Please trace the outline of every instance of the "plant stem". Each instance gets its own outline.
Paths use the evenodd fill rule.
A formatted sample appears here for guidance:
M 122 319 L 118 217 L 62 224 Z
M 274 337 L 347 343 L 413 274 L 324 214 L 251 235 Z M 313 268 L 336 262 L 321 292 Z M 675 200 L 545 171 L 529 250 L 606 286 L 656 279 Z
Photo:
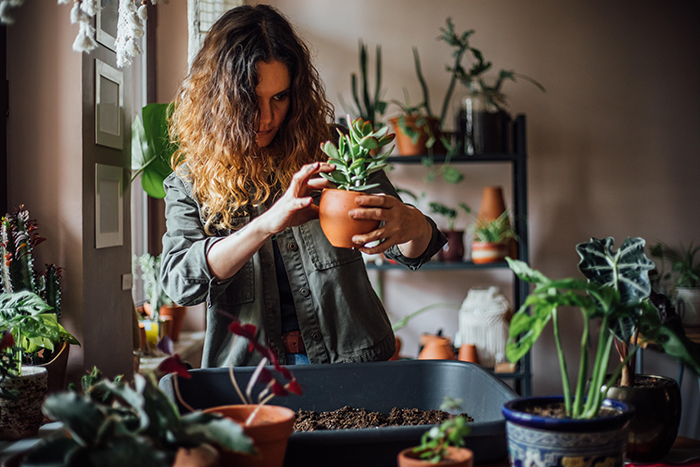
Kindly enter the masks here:
M 566 362 L 562 347 L 558 325 L 558 317 L 557 308 L 554 308 L 552 313 L 553 327 L 557 353 L 561 371 L 564 400 L 567 416 L 571 416 L 571 393 Z
M 442 129 L 443 122 L 446 116 L 448 107 L 450 103 L 452 94 L 453 93 L 456 81 L 456 76 L 454 71 L 453 71 L 449 86 L 446 94 L 443 103 L 440 119 L 440 129 Z M 461 62 L 463 55 L 467 48 L 462 48 L 459 52 L 455 60 L 455 64 L 452 70 L 457 70 Z
M 179 384 L 178 375 L 174 374 L 173 384 L 178 401 L 187 409 L 191 412 L 195 412 L 195 409 L 194 409 L 187 403 L 185 401 L 182 397 L 179 388 Z
M 585 383 L 588 368 L 588 352 L 586 346 L 589 334 L 589 322 L 587 317 L 582 310 L 584 327 L 583 329 L 580 346 L 581 350 L 578 378 L 572 416 L 574 418 L 578 418 L 581 414 L 583 406 L 583 398 Z
M 607 389 L 613 386 L 619 376 L 621 372 L 627 365 L 632 356 L 635 355 L 640 346 L 636 343 L 633 348 L 618 366 L 611 376 L 605 384 L 605 389 L 607 393 Z
M 606 314 L 603 319 L 603 324 L 601 328 L 601 333 L 599 339 L 599 351 L 603 351 L 603 355 L 600 361 L 600 365 L 595 368 L 589 392 L 589 397 L 591 399 L 591 404 L 584 413 L 584 418 L 591 418 L 597 414 L 602 404 L 602 387 L 603 383 L 614 341 L 614 335 L 609 331 L 608 322 L 608 317 Z M 590 396 L 593 390 L 592 397 Z M 589 401 L 587 401 L 587 407 Z
M 583 418 L 587 418 L 586 417 L 594 403 L 595 394 L 593 394 L 595 386 L 596 386 L 601 366 L 605 344 L 604 339 L 604 332 L 608 332 L 608 316 L 604 315 L 602 322 L 600 333 L 591 380 L 584 408 L 584 413 Z
M 253 403 L 247 400 L 243 394 L 234 376 L 233 363 L 232 357 L 229 363 L 229 373 L 230 379 L 237 393 L 241 400 L 241 404 L 249 403 Z M 238 340 L 238 336 L 236 335 L 233 340 L 232 344 L 232 348 L 234 347 L 237 340 Z

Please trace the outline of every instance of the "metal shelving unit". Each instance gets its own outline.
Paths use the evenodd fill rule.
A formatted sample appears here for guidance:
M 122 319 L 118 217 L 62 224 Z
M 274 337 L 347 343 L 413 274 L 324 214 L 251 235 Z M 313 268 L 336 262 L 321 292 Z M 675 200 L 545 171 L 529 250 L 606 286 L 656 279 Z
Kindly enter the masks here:
M 518 115 L 514 121 L 513 130 L 514 152 L 510 154 L 468 155 L 459 155 L 451 158 L 450 163 L 459 164 L 468 163 L 508 163 L 512 165 L 512 174 L 513 204 L 512 208 L 515 230 L 518 236 L 518 259 L 529 264 L 529 242 L 527 220 L 528 213 L 527 186 L 527 157 L 526 134 L 526 119 L 524 115 Z M 496 373 L 501 379 L 515 379 L 516 391 L 526 397 L 531 395 L 531 362 L 529 353 L 520 360 L 514 373 Z M 475 264 L 469 261 L 455 263 L 441 262 L 428 262 L 421 267 L 420 271 L 443 270 L 479 270 L 497 268 L 508 268 L 507 263 L 503 262 L 491 264 Z M 513 275 L 514 306 L 516 310 L 523 304 L 529 292 L 528 283 Z M 388 158 L 388 162 L 396 164 L 420 164 L 423 156 L 396 156 Z M 367 264 L 367 268 L 380 271 L 405 268 L 401 265 L 385 262 L 381 264 Z M 435 163 L 443 163 L 446 156 L 435 155 L 434 159 Z

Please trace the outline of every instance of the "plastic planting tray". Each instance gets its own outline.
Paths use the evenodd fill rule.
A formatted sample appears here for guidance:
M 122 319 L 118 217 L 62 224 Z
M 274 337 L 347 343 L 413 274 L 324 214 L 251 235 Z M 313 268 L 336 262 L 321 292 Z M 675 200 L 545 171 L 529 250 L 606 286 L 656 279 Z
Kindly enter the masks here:
M 407 361 L 321 365 L 303 365 L 290 367 L 305 392 L 302 396 L 276 397 L 270 403 L 296 410 L 332 411 L 348 405 L 388 414 L 393 407 L 427 410 L 439 408 L 445 397 L 459 398 L 463 399 L 462 410 L 474 418 L 471 434 L 466 440 L 466 446 L 474 452 L 476 463 L 483 463 L 503 460 L 507 455 L 505 422 L 500 409 L 505 402 L 518 397 L 512 389 L 491 373 L 478 365 L 459 361 L 413 360 Z M 433 425 L 336 430 L 293 433 L 289 442 L 284 466 L 395 466 L 397 453 L 404 448 L 419 445 L 421 436 Z M 196 409 L 241 402 L 230 381 L 227 367 L 191 370 L 192 379 L 179 378 L 179 388 L 185 401 Z M 236 368 L 235 375 L 240 386 L 245 387 L 253 371 L 252 367 Z M 172 386 L 172 375 L 166 375 L 159 385 L 171 399 L 177 403 Z

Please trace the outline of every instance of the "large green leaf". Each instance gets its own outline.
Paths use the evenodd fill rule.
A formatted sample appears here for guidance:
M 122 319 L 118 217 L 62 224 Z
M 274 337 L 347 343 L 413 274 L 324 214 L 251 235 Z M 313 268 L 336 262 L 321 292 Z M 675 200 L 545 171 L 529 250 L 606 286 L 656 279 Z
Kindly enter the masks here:
M 163 198 L 165 194 L 163 187 L 163 181 L 172 173 L 171 158 L 178 146 L 170 142 L 170 137 L 168 131 L 168 122 L 173 110 L 172 104 L 160 104 L 154 103 L 143 107 L 142 112 L 143 120 L 135 117 L 132 127 L 132 170 L 136 171 L 134 177 L 141 172 L 142 178 L 142 187 L 149 195 L 155 198 Z
M 75 450 L 80 449 L 80 447 L 76 441 L 70 438 L 64 437 L 54 439 L 44 440 L 36 448 L 29 451 L 22 461 L 22 467 L 62 467 L 67 465 L 67 461 L 71 456 Z
M 9 319 L 20 314 L 30 315 L 34 316 L 51 310 L 50 306 L 36 294 L 26 291 L 11 293 L 4 293 L 0 294 L 0 316 L 5 319 Z
M 252 441 L 245 435 L 241 426 L 237 423 L 230 419 L 221 417 L 217 414 L 197 412 L 185 415 L 182 419 L 182 430 L 190 439 L 199 443 L 213 443 L 230 450 L 240 452 L 253 454 L 255 451 Z
M 102 392 L 108 392 L 117 397 L 125 404 L 129 406 L 138 414 L 139 424 L 139 431 L 145 430 L 148 426 L 150 420 L 145 408 L 145 401 L 142 395 L 144 385 L 143 381 L 138 381 L 145 378 L 141 375 L 137 374 L 133 376 L 137 379 L 136 390 L 133 389 L 128 385 L 123 382 L 115 383 L 105 379 L 94 385 L 93 391 Z
M 654 263 L 645 256 L 644 251 L 645 241 L 641 238 L 626 238 L 619 250 L 613 251 L 614 237 L 608 237 L 602 240 L 592 238 L 590 242 L 577 245 L 576 249 L 581 259 L 578 266 L 580 271 L 590 280 L 600 285 L 607 285 L 620 292 L 622 303 L 629 303 L 638 302 L 648 297 L 651 291 L 651 285 L 647 273 L 654 268 Z
M 93 444 L 96 438 L 101 426 L 104 422 L 104 414 L 90 400 L 73 392 L 65 392 L 48 396 L 43 405 L 43 412 L 53 419 L 62 422 L 69 431 L 74 439 L 83 446 Z
M 108 467 L 168 467 L 172 464 L 172 460 L 169 460 L 164 452 L 156 449 L 147 439 L 139 437 L 128 437 L 124 436 L 112 438 L 102 449 L 92 450 L 88 455 L 89 461 L 89 465 L 93 466 Z

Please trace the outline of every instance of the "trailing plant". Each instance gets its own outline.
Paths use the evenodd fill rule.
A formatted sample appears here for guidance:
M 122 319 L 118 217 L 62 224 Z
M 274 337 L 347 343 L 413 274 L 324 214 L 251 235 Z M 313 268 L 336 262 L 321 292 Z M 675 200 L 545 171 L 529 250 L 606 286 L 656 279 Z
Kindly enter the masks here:
M 166 104 L 153 103 L 142 107 L 143 121 L 137 114 L 132 124 L 132 138 L 131 169 L 136 172 L 132 175 L 132 182 L 140 173 L 142 187 L 149 196 L 161 199 L 165 197 L 163 182 L 172 172 L 172 156 L 179 146 L 171 141 L 169 133 L 169 122 L 173 112 L 173 104 Z
M 429 205 L 432 212 L 443 216 L 447 218 L 448 224 L 448 231 L 454 231 L 456 219 L 458 216 L 458 209 L 448 207 L 440 203 L 436 202 L 431 202 Z M 473 213 L 471 209 L 466 203 L 461 202 L 457 205 L 466 213 L 469 214 Z
M 511 224 L 509 216 L 509 211 L 507 208 L 498 218 L 491 220 L 483 220 L 479 219 L 472 227 L 476 239 L 481 242 L 492 243 L 502 243 L 510 239 L 517 239 L 517 235 Z
M 387 107 L 387 102 L 383 101 L 381 97 L 382 64 L 381 63 L 381 46 L 377 44 L 376 51 L 376 75 L 374 92 L 370 95 L 368 75 L 368 56 L 367 47 L 360 38 L 359 43 L 359 57 L 361 81 L 362 81 L 361 98 L 358 92 L 357 73 L 351 73 L 351 90 L 355 107 L 347 106 L 341 94 L 339 94 L 339 99 L 345 112 L 356 116 L 371 123 L 372 129 L 380 128 L 383 124 L 378 121 L 377 114 L 382 117 Z
M 34 248 L 46 240 L 38 235 L 38 224 L 36 220 L 29 217 L 29 211 L 21 204 L 12 214 L 7 213 L 0 222 L 0 250 L 3 260 L 0 266 L 2 279 L 2 292 L 9 293 L 27 291 L 37 294 L 49 305 L 57 316 L 61 318 L 61 273 L 63 269 L 53 264 L 47 264 L 45 271 L 37 272 L 34 268 Z
M 661 269 L 658 274 L 658 281 L 672 280 L 672 289 L 683 288 L 695 288 L 700 287 L 700 259 L 695 260 L 695 256 L 700 250 L 700 245 L 694 247 L 694 241 L 686 248 L 681 241 L 679 250 L 671 248 L 663 242 L 659 242 L 649 248 L 651 256 L 660 260 L 661 265 Z M 666 272 L 666 261 L 670 262 L 670 271 Z
M 653 340 L 668 354 L 690 366 L 696 371 L 700 371 L 700 349 L 668 323 L 662 323 L 659 317 L 659 310 L 649 298 L 650 284 L 648 279 L 649 261 L 643 253 L 644 239 L 627 239 L 616 253 L 612 249 L 614 239 L 610 236 L 604 240 L 593 239 L 576 247 L 581 259 L 579 269 L 590 279 L 586 281 L 574 278 L 551 280 L 538 271 L 531 269 L 526 263 L 506 258 L 510 267 L 519 278 L 535 285 L 534 289 L 511 320 L 506 356 L 514 364 L 530 350 L 548 323 L 552 323 L 561 375 L 566 415 L 572 418 L 592 418 L 598 414 L 608 388 L 614 384 L 641 344 Z M 558 324 L 559 310 L 563 306 L 572 309 L 579 309 L 583 318 L 578 374 L 573 392 L 571 387 Z M 616 334 L 627 343 L 635 328 L 639 339 L 632 341 L 627 354 L 606 381 L 608 365 Z M 599 321 L 599 334 L 590 375 L 587 344 L 590 338 L 590 329 L 592 320 Z M 590 378 L 589 389 L 585 391 L 586 383 Z
M 446 420 L 439 425 L 433 427 L 422 435 L 420 445 L 413 448 L 414 452 L 419 453 L 419 457 L 432 463 L 437 463 L 445 460 L 448 454 L 447 447 L 454 447 L 459 448 L 464 447 L 465 443 L 464 438 L 470 434 L 471 428 L 468 424 L 466 418 L 462 416 L 457 416 Z M 462 400 L 446 397 L 439 409 L 454 413 L 456 413 L 461 407 Z
M 392 325 L 392 331 L 395 332 L 405 327 L 411 319 L 425 312 L 433 309 L 442 308 L 446 308 L 459 309 L 459 305 L 452 303 L 436 303 L 421 308 L 405 316 L 393 324 Z
M 73 390 L 48 396 L 43 406 L 44 413 L 53 420 L 61 421 L 70 436 L 44 440 L 28 453 L 23 462 L 23 467 L 56 466 L 117 467 L 125 464 L 164 467 L 173 465 L 177 451 L 181 448 L 191 449 L 204 444 L 212 444 L 226 449 L 254 454 L 253 444 L 237 423 L 218 414 L 197 411 L 181 416 L 176 406 L 161 392 L 153 375 L 143 376 L 139 374 L 134 375 L 133 387 L 119 379 L 94 382 L 100 370 L 94 370 L 84 381 L 92 382 L 83 395 Z
M 163 288 L 160 279 L 160 275 L 161 255 L 154 256 L 147 253 L 140 256 L 134 255 L 132 259 L 132 266 L 135 275 L 137 271 L 141 272 L 140 278 L 142 279 L 145 293 L 152 310 L 152 319 L 157 320 L 161 306 L 173 304 L 173 300 L 168 297 Z
M 374 132 L 372 123 L 361 118 L 357 118 L 351 122 L 349 134 L 343 134 L 339 129 L 339 142 L 337 147 L 331 140 L 321 144 L 321 149 L 329 157 L 328 164 L 335 164 L 335 170 L 330 173 L 321 173 L 320 175 L 333 183 L 339 189 L 350 191 L 365 191 L 378 186 L 377 182 L 373 184 L 368 183 L 371 174 L 384 169 L 387 165 L 386 160 L 393 150 L 393 146 L 383 154 L 373 157 L 372 152 L 391 143 L 395 139 L 395 134 L 388 134 L 388 127 L 384 127 Z

